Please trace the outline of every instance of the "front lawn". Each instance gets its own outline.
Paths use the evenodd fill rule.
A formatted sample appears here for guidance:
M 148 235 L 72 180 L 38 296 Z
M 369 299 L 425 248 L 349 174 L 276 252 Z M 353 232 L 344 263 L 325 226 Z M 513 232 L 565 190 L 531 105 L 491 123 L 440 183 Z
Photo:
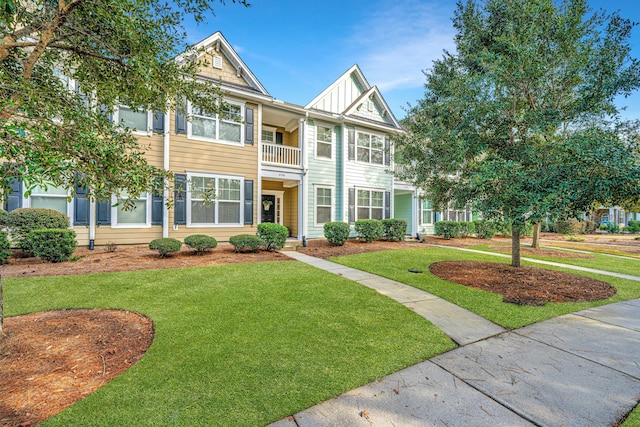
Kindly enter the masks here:
M 496 257 L 488 254 L 481 254 L 436 247 L 415 249 L 402 249 L 379 252 L 375 252 L 332 258 L 331 261 L 383 276 L 424 290 L 465 308 L 506 328 L 517 328 L 554 317 L 591 307 L 640 297 L 640 283 L 622 279 L 531 263 L 522 263 L 535 267 L 564 271 L 569 273 L 582 275 L 604 281 L 615 287 L 618 292 L 612 297 L 601 301 L 574 303 L 548 303 L 542 307 L 522 306 L 504 303 L 500 295 L 460 285 L 440 279 L 429 272 L 429 265 L 434 262 L 450 260 L 461 260 L 510 263 L 509 259 Z M 590 268 L 600 268 L 598 264 L 592 260 Z M 408 270 L 421 270 L 421 274 L 412 273 Z
M 158 270 L 88 275 L 10 279 L 4 280 L 5 314 L 10 316 L 37 311 L 68 308 L 114 308 L 140 312 L 154 320 L 155 340 L 145 356 L 132 368 L 93 394 L 43 424 L 47 426 L 92 425 L 188 425 L 253 426 L 264 425 L 398 370 L 454 348 L 454 343 L 427 321 L 395 302 L 359 284 L 299 263 L 291 262 L 270 262 L 201 268 Z

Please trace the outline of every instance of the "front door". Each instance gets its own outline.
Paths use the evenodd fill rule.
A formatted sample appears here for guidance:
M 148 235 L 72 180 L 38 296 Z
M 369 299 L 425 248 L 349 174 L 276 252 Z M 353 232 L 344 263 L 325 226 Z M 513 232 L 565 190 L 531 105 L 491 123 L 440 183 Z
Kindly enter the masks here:
M 275 217 L 276 209 L 276 195 L 262 195 L 261 212 L 262 210 L 261 222 L 265 222 L 274 223 L 276 219 Z

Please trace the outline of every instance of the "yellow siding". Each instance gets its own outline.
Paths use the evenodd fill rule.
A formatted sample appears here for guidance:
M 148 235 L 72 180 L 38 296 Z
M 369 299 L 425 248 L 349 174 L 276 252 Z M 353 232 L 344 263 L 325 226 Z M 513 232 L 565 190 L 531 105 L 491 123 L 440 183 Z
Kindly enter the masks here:
M 138 140 L 141 150 L 144 152 L 145 158 L 150 165 L 162 168 L 163 166 L 164 140 L 164 135 L 155 133 L 151 136 L 138 136 Z
M 89 246 L 89 227 L 87 226 L 74 226 L 73 229 L 75 231 L 76 235 L 76 239 L 78 246 Z
M 237 70 L 231 62 L 226 57 L 222 52 L 211 52 L 213 53 L 203 55 L 200 59 L 200 67 L 198 74 L 207 78 L 218 81 L 219 80 L 245 86 L 249 86 L 242 76 L 238 76 Z M 212 66 L 213 60 L 213 54 L 215 54 L 222 57 L 222 69 L 215 68 Z
M 162 236 L 162 226 L 153 226 L 150 228 L 113 228 L 110 226 L 103 225 L 96 227 L 95 242 L 95 246 L 103 246 L 111 242 L 120 245 L 144 244 L 149 242 L 154 239 L 161 238 Z
M 283 225 L 289 227 L 293 236 L 298 235 L 298 187 L 288 188 L 283 187 L 281 182 L 266 180 L 262 180 L 262 190 L 283 191 Z

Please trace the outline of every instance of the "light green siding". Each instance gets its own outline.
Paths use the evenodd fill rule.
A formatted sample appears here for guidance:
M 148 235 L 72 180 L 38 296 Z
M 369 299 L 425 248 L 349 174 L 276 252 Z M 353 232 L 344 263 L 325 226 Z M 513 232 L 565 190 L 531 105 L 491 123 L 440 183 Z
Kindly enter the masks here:
M 413 222 L 412 207 L 412 194 L 408 193 L 406 194 L 394 195 L 394 218 L 399 219 L 404 219 L 407 223 L 407 234 L 411 234 L 411 226 Z

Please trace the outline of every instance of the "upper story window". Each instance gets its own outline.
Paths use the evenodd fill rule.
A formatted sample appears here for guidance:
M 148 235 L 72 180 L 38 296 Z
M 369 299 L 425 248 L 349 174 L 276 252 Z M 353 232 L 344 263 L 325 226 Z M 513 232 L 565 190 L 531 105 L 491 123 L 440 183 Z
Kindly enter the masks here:
M 70 204 L 68 200 L 69 192 L 66 188 L 49 186 L 45 189 L 44 187 L 36 186 L 32 191 L 30 197 L 30 207 L 35 208 L 46 208 L 55 210 L 69 216 L 70 212 L 69 211 Z
M 209 175 L 193 175 L 189 177 L 190 181 L 190 190 L 188 193 L 188 224 L 193 225 L 206 226 L 226 224 L 239 225 L 241 221 L 242 180 L 240 178 Z M 207 193 L 215 194 L 215 198 L 207 198 Z
M 121 192 L 116 199 L 118 205 L 112 208 L 112 218 L 115 220 L 113 225 L 130 226 L 134 226 L 138 227 L 143 226 L 150 226 L 151 224 L 150 193 L 143 192 L 136 198 L 131 199 L 135 208 L 131 209 L 125 209 L 122 202 L 130 196 L 125 192 Z
M 358 161 L 376 164 L 383 165 L 384 161 L 384 141 L 382 137 L 378 135 L 371 134 L 360 132 L 358 132 L 357 141 L 357 150 L 356 157 Z
M 219 115 L 205 110 L 197 106 L 191 106 L 192 120 L 189 125 L 189 136 L 198 139 L 217 141 L 238 144 L 242 144 L 242 132 L 243 110 L 242 105 L 233 103 L 227 103 Z
M 320 158 L 324 158 L 331 159 L 332 155 L 333 131 L 330 127 L 320 125 L 315 128 L 317 129 L 316 136 L 316 157 Z
M 275 144 L 276 142 L 276 128 L 269 127 L 265 126 L 263 126 L 261 135 L 262 139 L 262 142 L 266 143 Z
M 377 219 L 382 220 L 384 217 L 384 191 L 364 190 L 357 189 L 357 204 L 356 209 L 357 215 L 357 219 Z

